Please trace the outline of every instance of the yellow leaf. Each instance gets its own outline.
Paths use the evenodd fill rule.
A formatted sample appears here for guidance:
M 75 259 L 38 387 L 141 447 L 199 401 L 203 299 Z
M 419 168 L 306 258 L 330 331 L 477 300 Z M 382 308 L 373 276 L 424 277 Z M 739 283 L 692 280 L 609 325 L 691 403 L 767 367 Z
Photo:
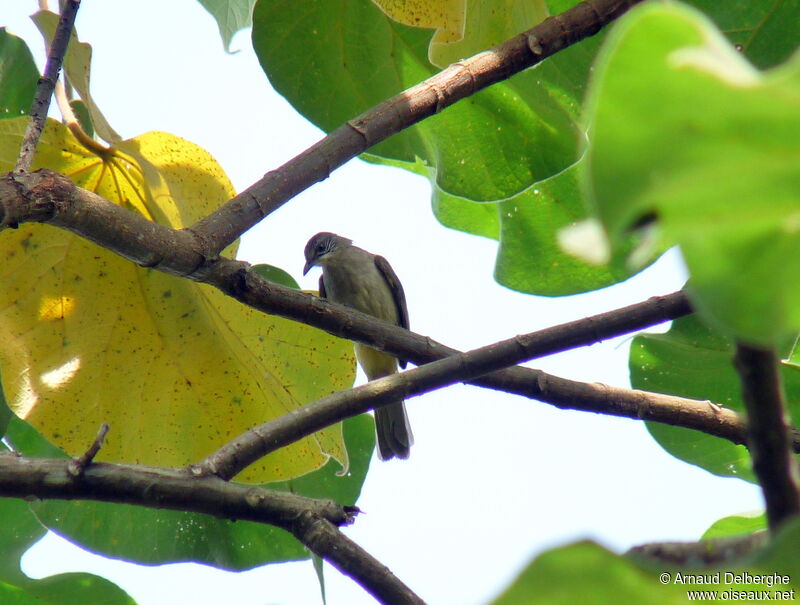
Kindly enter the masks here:
M 103 421 L 112 427 L 98 459 L 173 467 L 194 463 L 243 431 L 336 390 L 348 387 L 355 378 L 351 344 L 307 326 L 256 312 L 208 286 L 139 267 L 86 240 L 47 225 L 27 225 L 0 233 L 0 361 L 5 397 L 14 411 L 70 455 L 84 452 Z M 178 228 L 191 224 L 233 196 L 233 190 L 222 170 L 205 150 L 170 134 L 152 132 L 122 143 L 103 160 L 81 146 L 63 126 L 50 120 L 37 150 L 36 163 L 68 175 L 77 184 L 156 221 Z M 321 467 L 331 456 L 348 466 L 339 424 L 270 455 L 240 475 L 241 481 L 260 482 L 291 478 Z M 10 170 L 26 121 L 0 121 L 0 171 Z
M 390 18 L 405 25 L 437 30 L 430 42 L 428 56 L 431 63 L 441 68 L 490 48 L 536 25 L 549 16 L 549 10 L 544 0 L 371 0 Z
M 429 47 L 429 61 L 442 69 L 450 64 L 488 49 L 536 25 L 549 16 L 549 10 L 544 0 L 467 0 L 463 36 L 456 40 L 444 40 L 433 37 Z
M 466 5 L 467 0 L 372 0 L 383 12 L 392 19 L 405 25 L 424 28 L 436 29 L 434 40 L 440 43 L 454 42 L 462 38 L 464 31 L 464 24 Z

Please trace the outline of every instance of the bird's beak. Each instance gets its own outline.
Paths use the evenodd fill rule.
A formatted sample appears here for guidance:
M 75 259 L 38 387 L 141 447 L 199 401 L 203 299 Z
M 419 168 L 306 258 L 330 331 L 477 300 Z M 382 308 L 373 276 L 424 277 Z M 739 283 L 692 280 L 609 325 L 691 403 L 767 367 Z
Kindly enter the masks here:
M 309 259 L 305 264 L 303 271 L 303 275 L 305 276 L 312 267 L 316 264 L 313 259 Z

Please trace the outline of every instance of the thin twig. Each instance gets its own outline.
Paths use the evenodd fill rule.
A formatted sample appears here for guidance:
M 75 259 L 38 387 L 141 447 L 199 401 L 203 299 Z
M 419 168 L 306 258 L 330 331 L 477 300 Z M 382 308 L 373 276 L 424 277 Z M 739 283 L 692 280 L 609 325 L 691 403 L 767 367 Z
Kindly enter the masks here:
M 76 15 L 80 4 L 80 0 L 67 0 L 64 4 L 58 25 L 49 52 L 44 74 L 39 80 L 30 112 L 30 119 L 27 125 L 17 162 L 14 170 L 15 174 L 19 175 L 30 171 L 33 161 L 37 144 L 43 130 L 53 91 L 61 69 L 74 25 Z
M 77 458 L 73 458 L 68 466 L 68 472 L 74 477 L 78 477 L 83 474 L 88 465 L 91 464 L 94 459 L 103 445 L 107 434 L 109 430 L 109 425 L 103 422 L 94 441 L 83 455 Z
M 327 178 L 331 172 L 370 147 L 442 110 L 460 100 L 538 63 L 559 51 L 595 34 L 641 0 L 586 0 L 489 50 L 454 64 L 428 79 L 365 112 L 332 132 L 313 146 L 263 178 L 213 213 L 190 227 L 204 243 L 208 255 L 218 253 L 267 215 L 310 186 Z
M 742 383 L 742 395 L 747 415 L 748 444 L 753 463 L 753 470 L 760 483 L 764 495 L 768 524 L 771 531 L 776 530 L 781 523 L 800 513 L 800 492 L 797 463 L 793 455 L 792 441 L 778 368 L 780 363 L 774 350 L 757 347 L 738 342 L 734 362 Z

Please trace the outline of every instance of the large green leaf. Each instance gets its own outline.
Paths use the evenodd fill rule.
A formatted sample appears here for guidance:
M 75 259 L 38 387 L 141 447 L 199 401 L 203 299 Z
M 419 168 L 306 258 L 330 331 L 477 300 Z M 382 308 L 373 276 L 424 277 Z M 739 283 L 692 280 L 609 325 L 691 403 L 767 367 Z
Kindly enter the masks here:
M 772 543 L 746 559 L 727 563 L 722 567 L 704 568 L 688 565 L 678 568 L 633 557 L 619 556 L 592 542 L 580 542 L 551 550 L 536 557 L 501 596 L 494 601 L 493 605 L 571 605 L 575 603 L 598 605 L 680 605 L 692 600 L 718 600 L 722 602 L 740 602 L 768 600 L 792 600 L 797 591 L 800 574 L 800 525 L 796 520 L 782 528 Z M 704 598 L 695 591 L 708 591 Z
M 501 240 L 496 274 L 503 284 L 529 292 L 563 294 L 599 287 L 629 275 L 626 271 L 593 268 L 567 256 L 555 244 L 554 226 L 586 217 L 574 181 L 559 190 L 559 200 L 546 202 L 534 192 L 540 181 L 553 178 L 575 164 L 580 136 L 577 120 L 596 40 L 589 40 L 562 53 L 553 60 L 481 92 L 370 149 L 364 159 L 402 167 L 427 176 L 434 182 L 434 213 L 445 225 Z M 432 32 L 397 24 L 369 2 L 348 2 L 344 0 L 315 0 L 299 4 L 285 0 L 259 0 L 254 13 L 253 43 L 261 62 L 274 87 L 304 115 L 327 131 L 360 113 L 439 71 L 427 59 Z M 541 271 L 541 267 L 577 267 L 579 275 L 571 281 L 567 272 Z M 516 32 L 532 25 L 522 12 Z M 501 20 L 510 31 L 509 17 Z M 563 218 L 553 221 L 553 210 Z M 487 205 L 474 202 L 501 201 Z
M 294 537 L 280 529 L 261 524 L 244 521 L 229 521 L 207 515 L 91 501 L 53 501 L 35 501 L 30 505 L 44 525 L 87 549 L 109 556 L 147 564 L 193 561 L 231 570 L 249 569 L 266 563 L 310 558 L 310 553 Z M 356 502 L 366 475 L 374 446 L 374 423 L 368 414 L 343 421 L 344 435 L 351 462 L 350 471 L 344 477 L 338 474 L 340 466 L 332 460 L 323 468 L 295 480 L 265 485 L 270 489 L 286 490 L 311 497 L 330 498 L 340 503 L 350 505 Z M 10 424 L 7 438 L 21 454 L 32 456 L 63 457 L 63 453 L 46 441 L 28 424 L 14 418 Z
M 693 279 L 691 292 L 699 310 L 709 319 L 742 339 L 771 344 L 800 329 L 800 230 L 800 204 L 796 193 L 800 188 L 800 54 L 780 68 L 762 74 L 746 61 L 704 16 L 691 8 L 673 3 L 646 3 L 628 13 L 613 31 L 598 61 L 588 112 L 593 134 L 585 175 L 588 188 L 614 244 L 621 244 L 632 226 L 645 217 L 656 216 L 664 245 L 679 244 Z
M 664 334 L 641 334 L 636 337 L 631 345 L 630 364 L 631 384 L 636 388 L 704 400 L 708 400 L 739 412 L 744 412 L 739 378 L 732 361 L 734 348 L 731 340 L 710 330 L 695 315 L 674 321 L 669 331 Z M 754 481 L 749 453 L 746 447 L 697 431 L 648 421 L 647 428 L 658 442 L 672 455 L 722 476 L 732 476 Z M 781 373 L 790 413 L 794 419 L 800 418 L 800 373 L 790 366 L 783 365 Z
M 21 39 L 7 32 L 4 27 L 0 27 L 0 119 L 7 119 L 21 116 L 30 110 L 35 92 L 39 74 L 31 53 L 25 42 Z

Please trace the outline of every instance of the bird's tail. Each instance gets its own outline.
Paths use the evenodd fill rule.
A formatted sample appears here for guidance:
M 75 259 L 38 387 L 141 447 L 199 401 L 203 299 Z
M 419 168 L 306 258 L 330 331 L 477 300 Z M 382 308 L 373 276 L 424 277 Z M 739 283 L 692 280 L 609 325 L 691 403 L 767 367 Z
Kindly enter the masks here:
M 405 459 L 409 458 L 410 448 L 413 443 L 413 435 L 410 428 L 404 402 L 400 401 L 380 407 L 375 410 L 375 415 L 378 449 L 378 453 L 381 460 L 388 460 L 394 457 Z

